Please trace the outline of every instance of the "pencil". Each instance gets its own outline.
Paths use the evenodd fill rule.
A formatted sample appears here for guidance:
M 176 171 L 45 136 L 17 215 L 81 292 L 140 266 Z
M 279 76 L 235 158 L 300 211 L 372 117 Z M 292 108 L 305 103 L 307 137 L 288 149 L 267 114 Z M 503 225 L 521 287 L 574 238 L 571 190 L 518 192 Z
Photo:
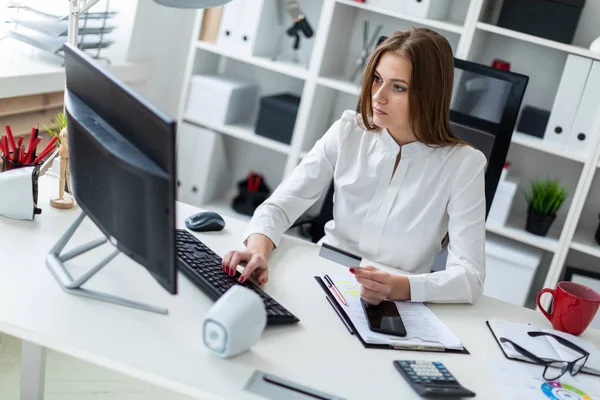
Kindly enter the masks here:
M 16 146 L 13 135 L 11 129 L 9 125 L 6 125 L 5 128 L 11 148 L 10 150 L 13 151 L 15 151 Z
M 34 140 L 32 147 L 27 153 L 27 158 L 29 163 L 32 163 L 34 159 L 35 155 L 35 151 L 37 147 L 41 140 L 39 137 Z
M 29 139 L 27 147 L 27 153 L 29 153 L 33 142 L 35 139 L 35 132 L 36 128 L 32 128 L 31 130 Z
M 33 163 L 36 164 L 39 162 L 53 150 L 54 145 L 58 139 L 58 137 L 54 136 L 46 146 L 42 152 L 37 156 Z

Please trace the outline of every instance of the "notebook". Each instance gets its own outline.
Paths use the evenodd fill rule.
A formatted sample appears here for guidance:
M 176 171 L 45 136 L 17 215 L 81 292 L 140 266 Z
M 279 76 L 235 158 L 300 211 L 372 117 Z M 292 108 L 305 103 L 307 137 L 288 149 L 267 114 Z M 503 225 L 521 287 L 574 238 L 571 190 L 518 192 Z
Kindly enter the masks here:
M 591 353 L 582 371 L 591 374 L 600 375 L 600 353 L 594 345 L 585 339 L 552 329 L 542 329 L 530 324 L 491 319 L 487 324 L 504 354 L 506 358 L 534 363 L 533 361 L 517 352 L 510 343 L 500 343 L 499 338 L 504 336 L 540 358 L 565 361 L 571 361 L 581 356 L 580 353 L 562 345 L 555 340 L 547 336 L 531 337 L 526 332 L 535 331 L 549 332 L 568 340 L 574 344 Z
M 459 340 L 425 304 L 418 302 L 395 302 L 401 316 L 407 332 L 405 337 L 392 336 L 371 331 L 360 302 L 360 285 L 352 275 L 348 274 L 342 275 L 328 275 L 342 293 L 347 303 L 345 306 L 319 276 L 314 276 L 325 292 L 330 303 L 350 332 L 356 335 L 365 347 L 412 350 L 457 352 L 469 354 Z

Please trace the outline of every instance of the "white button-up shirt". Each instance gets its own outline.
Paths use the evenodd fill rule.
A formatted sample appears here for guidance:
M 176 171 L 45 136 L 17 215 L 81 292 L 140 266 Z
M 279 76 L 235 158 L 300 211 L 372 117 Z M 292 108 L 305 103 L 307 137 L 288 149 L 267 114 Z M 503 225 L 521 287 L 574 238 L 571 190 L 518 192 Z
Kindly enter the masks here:
M 333 219 L 326 224 L 323 241 L 377 263 L 397 268 L 407 273 L 410 284 L 411 301 L 452 302 L 473 302 L 481 295 L 485 276 L 485 205 L 484 174 L 486 159 L 483 153 L 469 146 L 430 147 L 420 142 L 413 142 L 400 147 L 385 128 L 380 132 L 370 132 L 361 128 L 355 111 L 345 111 L 292 172 L 255 212 L 246 234 L 260 233 L 266 235 L 277 246 L 283 233 L 329 188 L 332 178 L 334 182 L 334 200 Z M 446 270 L 430 273 L 435 255 L 441 250 L 441 242 L 447 232 L 450 238 Z M 401 157 L 395 173 L 393 171 L 397 157 L 401 150 Z

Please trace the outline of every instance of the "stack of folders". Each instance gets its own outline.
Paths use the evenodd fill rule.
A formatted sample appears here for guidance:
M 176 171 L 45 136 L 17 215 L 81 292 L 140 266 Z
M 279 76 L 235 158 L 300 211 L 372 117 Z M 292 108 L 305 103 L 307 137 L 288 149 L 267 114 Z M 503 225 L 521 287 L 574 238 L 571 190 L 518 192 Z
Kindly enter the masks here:
M 469 354 L 459 340 L 446 326 L 425 304 L 418 302 L 395 302 L 407 332 L 405 337 L 392 336 L 371 331 L 364 313 L 360 300 L 360 285 L 353 276 L 342 275 L 344 276 L 328 275 L 342 294 L 347 304 L 344 304 L 329 288 L 322 277 L 314 277 L 325 292 L 328 300 L 350 332 L 356 335 L 365 347 L 372 348 L 382 348 L 412 350 L 457 352 Z
M 544 137 L 545 142 L 564 151 L 586 157 L 593 148 L 594 137 L 597 133 L 596 125 L 597 117 L 600 111 L 600 67 L 600 61 L 576 55 L 570 54 L 567 59 L 552 108 Z
M 591 354 L 582 370 L 582 372 L 600 376 L 600 351 L 591 343 L 585 339 L 552 329 L 540 329 L 533 325 L 529 324 L 505 321 L 496 319 L 492 319 L 486 322 L 506 358 L 514 360 L 526 361 L 532 363 L 533 361 L 522 355 L 508 342 L 501 343 L 499 338 L 506 338 L 520 346 L 536 356 L 543 359 L 563 361 L 571 361 L 581 356 L 581 354 L 567 347 L 562 345 L 557 341 L 547 336 L 532 337 L 527 334 L 529 332 L 545 332 L 554 334 L 563 338 L 587 351 Z

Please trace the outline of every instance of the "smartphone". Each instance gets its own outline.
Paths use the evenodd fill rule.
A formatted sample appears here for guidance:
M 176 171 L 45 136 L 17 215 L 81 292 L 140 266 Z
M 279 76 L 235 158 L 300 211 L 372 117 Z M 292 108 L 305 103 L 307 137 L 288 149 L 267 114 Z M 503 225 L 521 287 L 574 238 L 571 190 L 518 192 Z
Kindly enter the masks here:
M 360 300 L 366 316 L 368 323 L 370 329 L 375 332 L 398 336 L 406 336 L 407 333 L 404 325 L 395 303 L 390 301 L 383 301 L 377 305 L 370 305 L 361 298 Z

